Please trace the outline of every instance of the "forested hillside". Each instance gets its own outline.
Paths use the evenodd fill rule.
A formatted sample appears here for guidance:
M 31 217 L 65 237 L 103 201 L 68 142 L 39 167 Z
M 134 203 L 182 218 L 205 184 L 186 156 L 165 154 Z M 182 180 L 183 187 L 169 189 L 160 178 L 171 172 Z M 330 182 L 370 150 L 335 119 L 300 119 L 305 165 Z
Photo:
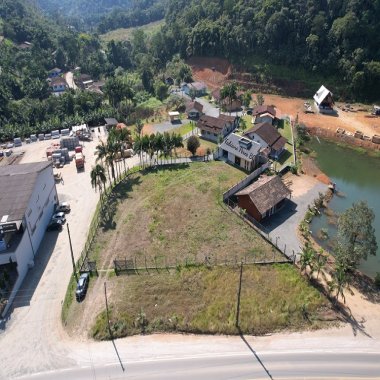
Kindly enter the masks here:
M 98 28 L 100 33 L 119 28 L 125 28 L 143 25 L 153 21 L 163 19 L 165 12 L 164 4 L 167 0 L 36 0 L 41 9 L 49 15 L 53 17 L 58 21 L 68 23 L 73 26 L 78 30 L 88 30 Z
M 370 100 L 379 99 L 380 67 L 380 0 L 237 0 L 169 0 L 166 17 L 166 25 L 162 34 L 163 45 L 169 42 L 171 51 L 180 51 L 183 56 L 202 55 L 227 57 L 242 62 L 250 54 L 259 54 L 274 62 L 287 65 L 305 67 L 312 71 L 339 75 L 357 95 Z

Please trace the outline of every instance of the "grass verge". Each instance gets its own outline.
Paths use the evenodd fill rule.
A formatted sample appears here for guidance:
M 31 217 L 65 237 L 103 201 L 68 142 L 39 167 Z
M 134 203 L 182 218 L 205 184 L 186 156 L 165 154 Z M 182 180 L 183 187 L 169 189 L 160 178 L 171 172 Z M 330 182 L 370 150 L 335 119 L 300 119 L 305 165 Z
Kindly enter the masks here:
M 110 327 L 114 338 L 143 333 L 164 332 L 176 332 L 218 334 L 237 334 L 236 321 L 236 314 L 239 277 L 239 268 L 223 267 L 210 268 L 202 267 L 180 267 L 177 271 L 152 275 L 117 277 L 108 285 L 111 293 L 117 291 L 117 296 L 112 297 L 110 304 Z M 326 299 L 303 278 L 293 266 L 286 264 L 270 266 L 244 266 L 240 307 L 240 328 L 243 333 L 258 335 L 285 329 L 295 330 L 322 327 L 323 311 L 328 305 Z M 105 309 L 97 317 L 90 333 L 96 340 L 110 339 Z

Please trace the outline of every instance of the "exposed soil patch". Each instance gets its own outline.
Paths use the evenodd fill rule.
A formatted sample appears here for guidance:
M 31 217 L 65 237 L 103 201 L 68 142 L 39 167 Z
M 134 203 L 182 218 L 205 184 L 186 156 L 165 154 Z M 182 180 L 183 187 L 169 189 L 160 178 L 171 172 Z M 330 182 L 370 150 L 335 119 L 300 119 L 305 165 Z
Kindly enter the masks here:
M 216 88 L 222 87 L 224 84 L 230 77 L 232 73 L 232 65 L 226 59 L 213 57 L 214 58 L 206 57 L 191 57 L 187 62 L 192 70 L 194 80 L 204 82 L 210 90 L 214 90 Z

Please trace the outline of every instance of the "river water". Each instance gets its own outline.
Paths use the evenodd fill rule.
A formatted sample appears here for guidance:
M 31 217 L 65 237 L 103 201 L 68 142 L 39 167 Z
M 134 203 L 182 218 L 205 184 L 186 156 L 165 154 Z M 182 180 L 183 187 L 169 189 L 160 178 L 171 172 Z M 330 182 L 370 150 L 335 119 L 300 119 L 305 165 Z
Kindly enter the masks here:
M 338 146 L 337 144 L 320 139 L 313 138 L 308 146 L 317 153 L 316 161 L 321 170 L 336 184 L 338 195 L 335 195 L 329 204 L 329 206 L 336 215 L 343 212 L 352 205 L 352 203 L 361 200 L 365 200 L 375 213 L 375 218 L 374 225 L 378 248 L 376 256 L 369 256 L 367 260 L 362 262 L 359 269 L 366 274 L 373 277 L 380 271 L 380 158 L 371 157 L 367 154 L 358 152 L 349 148 Z M 336 233 L 336 217 L 331 213 L 327 215 L 323 213 L 321 216 L 314 218 L 311 224 L 312 235 L 321 246 L 327 249 L 333 244 L 334 237 Z M 321 236 L 321 229 L 326 229 L 328 234 L 328 239 L 323 239 L 323 233 Z

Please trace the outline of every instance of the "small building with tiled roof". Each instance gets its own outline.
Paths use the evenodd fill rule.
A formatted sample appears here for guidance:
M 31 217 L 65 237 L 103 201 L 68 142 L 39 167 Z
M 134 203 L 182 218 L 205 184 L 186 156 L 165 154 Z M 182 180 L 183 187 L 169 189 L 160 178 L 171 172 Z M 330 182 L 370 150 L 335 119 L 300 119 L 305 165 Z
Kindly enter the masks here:
M 286 138 L 281 135 L 274 126 L 269 123 L 260 123 L 247 130 L 244 134 L 244 136 L 250 139 L 259 143 L 263 149 L 269 148 L 269 156 L 275 159 L 278 159 L 284 150 L 285 146 L 287 142 Z
M 186 107 L 186 114 L 187 114 L 189 119 L 198 119 L 203 113 L 203 105 L 197 101 L 191 101 L 193 102 L 189 102 Z
M 234 130 L 235 130 L 239 123 L 239 119 L 238 117 L 221 114 L 217 117 L 210 116 L 206 115 L 201 116 L 197 122 L 197 126 L 199 130 L 202 137 L 209 140 L 216 142 L 221 138 L 222 139 Z
M 67 83 L 65 79 L 61 77 L 57 77 L 49 79 L 49 86 L 52 92 L 56 92 L 54 93 L 60 92 L 64 92 L 67 88 L 68 87 Z
M 193 98 L 198 97 L 205 95 L 206 95 L 207 91 L 207 87 L 204 82 L 193 82 L 191 83 L 183 83 L 181 86 L 181 91 L 182 91 L 187 95 Z
M 249 215 L 259 222 L 277 212 L 285 203 L 287 198 L 290 198 L 291 194 L 290 190 L 288 189 L 279 176 L 261 176 L 258 180 L 237 193 L 236 194 L 238 201 L 238 206 L 246 211 L 248 215 Z
M 276 110 L 274 106 L 262 105 L 254 108 L 252 112 L 252 124 L 257 124 L 267 122 L 273 124 L 275 124 L 276 119 Z
M 325 113 L 330 114 L 335 113 L 334 106 L 333 95 L 323 84 L 318 91 L 316 93 L 313 98 L 316 106 L 320 113 Z
M 58 77 L 62 74 L 62 70 L 58 68 L 54 68 L 50 70 L 49 69 L 48 76 L 49 78 L 53 78 Z

